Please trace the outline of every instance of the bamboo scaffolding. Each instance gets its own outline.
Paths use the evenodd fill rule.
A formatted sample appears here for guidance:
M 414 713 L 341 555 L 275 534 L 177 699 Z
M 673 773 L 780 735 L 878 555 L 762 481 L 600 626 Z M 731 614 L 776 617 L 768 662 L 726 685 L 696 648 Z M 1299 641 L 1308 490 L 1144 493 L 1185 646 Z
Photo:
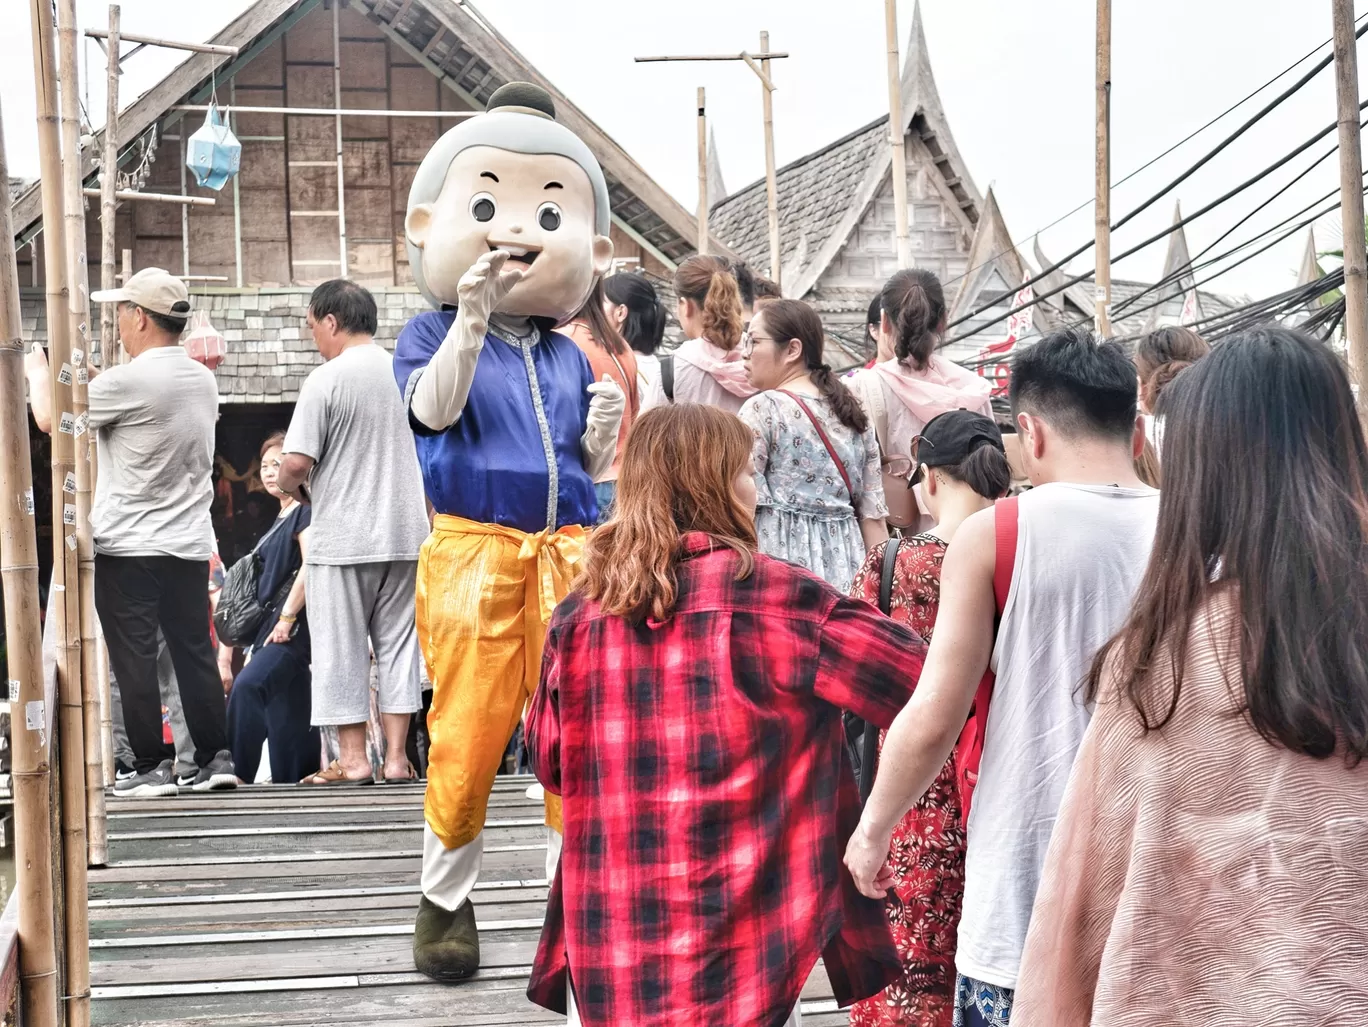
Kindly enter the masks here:
M 86 874 L 86 833 L 80 624 L 79 565 L 75 503 L 66 482 L 75 483 L 75 442 L 78 430 L 84 435 L 86 424 L 75 416 L 71 376 L 61 372 L 72 363 L 72 344 L 67 309 L 67 264 L 53 28 L 48 0 L 33 0 L 31 13 L 41 181 L 46 284 L 46 304 L 53 397 L 52 472 L 54 556 L 51 613 L 55 620 L 58 660 L 58 742 L 63 866 L 65 1023 L 71 1027 L 86 1027 L 89 1023 L 89 967 Z
M 50 799 L 50 771 L 42 665 L 38 565 L 23 359 L 25 350 L 8 190 L 0 190 L 0 577 L 3 581 L 11 722 L 12 782 L 16 829 L 16 886 L 19 915 L 20 1002 L 24 1022 L 32 1027 L 57 1027 L 58 1003 Z M 0 183 L 9 180 L 0 125 Z M 34 711 L 39 730 L 28 728 L 29 710 Z
M 1105 339 L 1111 337 L 1110 218 L 1110 101 L 1111 77 L 1111 0 L 1097 0 L 1096 30 L 1097 42 L 1095 88 L 1096 95 L 1095 210 L 1095 324 L 1098 334 Z
M 64 216 L 66 228 L 69 320 L 73 348 L 71 364 L 73 411 L 77 418 L 88 417 L 87 389 L 89 354 L 100 344 L 90 331 L 89 279 L 86 250 L 86 228 L 80 150 L 81 131 L 77 56 L 79 43 L 74 0 L 57 0 L 63 165 Z M 86 431 L 75 438 L 75 491 L 82 672 L 81 704 L 87 850 L 84 855 L 87 865 L 104 865 L 108 857 L 101 739 L 94 592 L 94 555 L 90 519 L 91 504 L 98 467 L 93 432 Z
M 101 270 L 101 289 L 115 289 L 117 185 L 117 143 L 119 116 L 119 81 L 120 7 L 113 3 L 109 8 L 107 91 L 106 123 L 100 176 Z M 113 785 L 115 774 L 112 729 L 112 691 L 107 648 L 101 633 L 98 645 L 98 683 L 101 713 L 100 736 L 103 759 L 103 781 L 106 786 Z M 119 345 L 116 336 L 115 306 L 103 303 L 100 314 L 100 366 L 107 366 L 119 362 Z
M 343 116 L 339 113 L 335 116 L 336 162 L 337 183 L 336 188 L 339 249 L 340 278 L 348 277 L 348 250 L 345 206 L 343 132 Z M 332 8 L 333 74 L 333 90 L 334 108 L 338 111 L 342 110 L 341 93 L 340 47 L 340 3 L 334 2 Z
M 708 204 L 706 98 L 705 88 L 700 86 L 697 92 L 697 139 L 698 161 L 697 251 L 701 255 L 708 254 L 708 221 L 709 209 Z
M 897 265 L 899 269 L 910 268 L 912 263 L 909 229 L 909 213 L 902 103 L 901 68 L 898 43 L 896 0 L 885 0 L 886 55 L 890 113 L 888 142 L 890 147 L 893 190 L 894 194 Z
M 86 29 L 84 35 L 97 39 L 115 39 L 139 44 L 139 46 L 154 46 L 226 56 L 238 56 L 239 48 L 231 46 L 184 42 L 137 35 L 123 34 L 117 38 L 112 36 L 112 30 Z M 116 46 L 110 46 L 110 52 L 116 52 Z
M 1362 159 L 1356 38 L 1352 0 L 1332 0 L 1341 184 L 1344 287 L 1346 310 L 1344 323 L 1350 369 L 1355 386 L 1355 397 L 1361 419 L 1368 423 L 1368 256 L 1365 252 L 1364 205 L 1362 190 Z

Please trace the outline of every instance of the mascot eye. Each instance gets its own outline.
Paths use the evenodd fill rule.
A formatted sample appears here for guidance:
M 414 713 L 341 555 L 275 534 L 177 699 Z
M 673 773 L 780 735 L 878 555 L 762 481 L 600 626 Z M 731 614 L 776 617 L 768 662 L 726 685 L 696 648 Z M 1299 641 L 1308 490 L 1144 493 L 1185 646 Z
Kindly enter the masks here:
M 546 202 L 539 207 L 537 213 L 537 222 L 544 231 L 555 231 L 560 227 L 562 220 L 560 208 L 554 202 Z
M 488 222 L 492 220 L 496 211 L 496 204 L 494 198 L 489 193 L 478 193 L 470 199 L 470 211 L 473 218 L 478 222 Z

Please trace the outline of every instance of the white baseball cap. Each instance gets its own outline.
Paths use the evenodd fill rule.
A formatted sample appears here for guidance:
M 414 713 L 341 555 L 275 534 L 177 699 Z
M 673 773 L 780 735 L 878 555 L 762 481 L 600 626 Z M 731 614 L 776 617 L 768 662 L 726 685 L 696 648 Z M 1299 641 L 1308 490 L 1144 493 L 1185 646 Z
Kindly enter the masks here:
M 188 290 L 184 282 L 160 268 L 146 268 L 130 276 L 121 288 L 92 292 L 90 299 L 95 302 L 128 302 L 162 315 L 179 318 L 188 317 L 190 310 Z

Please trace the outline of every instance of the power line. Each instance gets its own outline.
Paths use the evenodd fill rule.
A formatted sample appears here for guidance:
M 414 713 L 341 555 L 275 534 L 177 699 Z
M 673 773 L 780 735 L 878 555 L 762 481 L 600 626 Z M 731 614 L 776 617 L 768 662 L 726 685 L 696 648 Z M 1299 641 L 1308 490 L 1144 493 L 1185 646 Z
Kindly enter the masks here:
M 1139 175 L 1229 115 L 1282 78 L 1334 40 L 1330 39 L 1317 46 L 1267 81 L 1158 155 L 1112 184 L 1111 188 L 1115 189 Z M 980 263 L 945 281 L 942 285 L 951 285 L 965 278 L 1015 249 L 1015 245 L 1010 245 Z M 1095 197 L 1090 197 L 1077 206 L 1025 238 L 1035 238 L 1083 210 L 1095 202 Z M 1356 20 L 1361 23 L 1368 16 L 1366 12 Z
M 1190 177 L 1228 147 L 1260 120 L 1302 88 L 1313 78 L 1333 62 L 1333 53 L 1324 58 L 1166 186 L 1110 226 L 1112 232 L 1122 227 Z M 1284 164 L 1337 128 L 1336 122 L 1256 177 L 1217 202 L 1222 202 Z M 1056 263 L 1020 285 L 1018 289 L 1033 286 L 1060 269 L 1094 245 L 1094 240 L 1090 240 Z M 961 316 L 946 327 L 954 327 L 992 309 L 996 304 L 992 303 Z M 1148 240 L 1146 246 L 1174 230 L 1193 218 L 1211 209 L 1212 204 L 1164 232 Z M 1368 29 L 1368 23 L 1356 30 L 1355 39 L 1361 38 Z M 1069 284 L 1076 284 L 1090 276 L 1085 275 L 1073 279 Z M 1062 291 L 1065 287 L 1059 287 L 1045 295 L 1050 296 Z M 1114 262 L 1134 252 L 1133 249 L 1115 258 Z M 1368 106 L 1367 101 L 1359 109 Z

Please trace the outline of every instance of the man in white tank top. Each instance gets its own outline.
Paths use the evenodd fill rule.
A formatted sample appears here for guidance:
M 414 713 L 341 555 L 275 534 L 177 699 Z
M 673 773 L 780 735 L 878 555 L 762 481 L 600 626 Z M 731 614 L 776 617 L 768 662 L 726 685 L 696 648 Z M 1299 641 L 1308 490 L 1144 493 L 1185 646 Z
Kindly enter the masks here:
M 965 725 L 980 677 L 991 665 L 996 678 L 968 829 L 965 892 L 957 955 L 956 1025 L 1006 1025 L 1034 899 L 1059 803 L 1091 712 L 1081 697 L 1088 666 L 1103 643 L 1122 625 L 1148 562 L 1158 508 L 1158 492 L 1143 485 L 1132 465 L 1144 442 L 1143 422 L 1138 419 L 1134 367 L 1117 344 L 1097 345 L 1087 332 L 1062 330 L 1018 356 L 1011 379 L 1011 404 L 1032 489 L 1018 500 L 1018 539 L 1011 587 L 995 634 L 995 514 L 988 509 L 964 521 L 946 555 L 935 635 L 916 691 L 887 734 L 873 791 L 845 858 L 862 893 L 880 898 L 888 882 L 884 867 L 893 827 L 935 779 Z

